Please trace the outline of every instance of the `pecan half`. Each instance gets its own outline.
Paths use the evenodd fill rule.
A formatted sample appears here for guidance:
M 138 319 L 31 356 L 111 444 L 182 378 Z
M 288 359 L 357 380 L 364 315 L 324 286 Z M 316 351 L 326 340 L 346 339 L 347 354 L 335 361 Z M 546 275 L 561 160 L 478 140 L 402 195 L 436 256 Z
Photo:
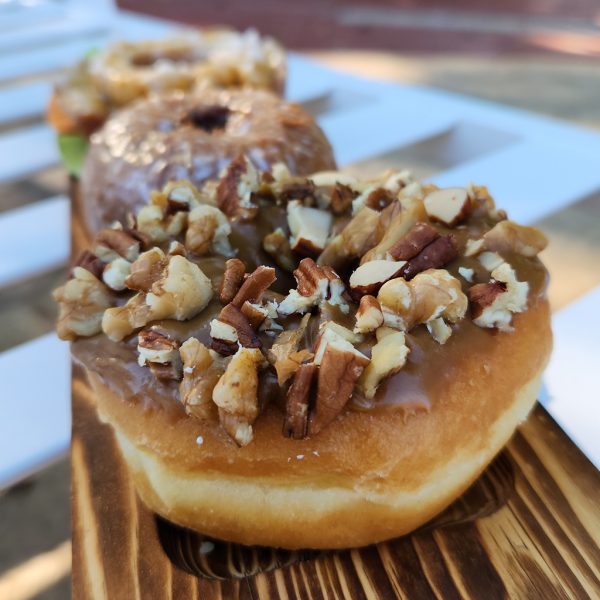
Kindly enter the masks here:
M 247 277 L 231 302 L 239 308 L 247 301 L 255 304 L 260 302 L 264 293 L 276 280 L 276 276 L 275 269 L 271 267 L 259 266 Z
M 441 236 L 437 230 L 427 223 L 419 222 L 403 237 L 394 244 L 388 251 L 388 255 L 393 259 L 407 261 L 418 255 L 425 247 Z
M 454 238 L 452 235 L 446 235 L 438 238 L 428 245 L 416 256 L 408 261 L 402 271 L 402 275 L 406 280 L 411 279 L 419 273 L 428 269 L 435 269 L 443 266 L 458 256 L 458 247 Z
M 286 402 L 286 413 L 283 426 L 283 436 L 297 439 L 301 439 L 306 437 L 308 429 L 308 419 L 311 400 L 311 390 L 315 377 L 317 366 L 313 363 L 307 363 L 300 366 L 296 372 L 292 384 L 288 390 Z
M 224 304 L 231 303 L 238 292 L 243 282 L 246 269 L 245 264 L 239 259 L 233 258 L 226 261 L 224 273 L 220 291 L 220 301 Z

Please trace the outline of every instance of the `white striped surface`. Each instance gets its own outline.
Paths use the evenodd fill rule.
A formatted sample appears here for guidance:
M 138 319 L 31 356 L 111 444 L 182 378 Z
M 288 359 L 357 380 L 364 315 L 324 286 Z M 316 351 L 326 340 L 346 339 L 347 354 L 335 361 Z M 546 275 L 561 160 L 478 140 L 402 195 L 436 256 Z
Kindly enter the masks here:
M 52 333 L 2 353 L 0 357 L 0 489 L 24 477 L 47 464 L 67 451 L 70 437 L 70 370 L 69 347 Z
M 63 196 L 58 196 L 19 208 L 0 215 L 0 288 L 64 264 L 68 258 L 70 246 L 69 237 L 70 218 L 69 199 Z
M 487 184 L 501 206 L 516 220 L 531 221 L 563 207 L 600 187 L 600 135 L 522 111 L 430 89 L 367 81 L 327 70 L 299 57 L 291 55 L 288 94 L 294 100 L 325 107 L 318 120 L 332 142 L 340 165 L 356 162 L 424 141 L 432 153 L 432 163 L 446 167 L 432 178 L 439 185 L 464 185 L 470 181 Z M 68 346 L 50 335 L 0 355 L 0 486 L 31 471 L 68 446 L 69 432 Z M 0 286 L 54 267 L 68 258 L 68 201 L 61 197 L 0 214 Z M 25 175 L 58 162 L 54 136 L 48 127 L 42 125 L 0 134 L 0 181 Z M 47 70 L 73 63 L 93 44 L 87 40 L 67 40 L 64 45 L 49 49 L 33 48 L 12 58 L 0 53 L 0 77 L 20 76 L 27 69 Z M 0 88 L 0 120 L 34 115 L 44 107 L 47 84 L 29 84 L 30 96 L 26 87 Z M 548 379 L 552 397 L 549 407 L 578 443 L 577 427 L 564 419 L 570 399 L 563 362 L 553 361 Z M 161 35 L 172 26 L 153 19 L 125 15 L 119 19 L 112 37 L 140 38 Z M 583 301 L 563 310 L 557 318 L 557 354 L 568 353 L 575 340 L 561 333 L 561 323 L 583 323 L 590 304 Z M 22 257 L 10 251 L 22 236 L 23 224 L 27 223 L 28 238 L 35 240 Z M 42 402 L 41 421 L 32 428 L 32 409 Z M 33 382 L 22 383 L 31 371 Z M 43 377 L 35 366 L 42 363 Z

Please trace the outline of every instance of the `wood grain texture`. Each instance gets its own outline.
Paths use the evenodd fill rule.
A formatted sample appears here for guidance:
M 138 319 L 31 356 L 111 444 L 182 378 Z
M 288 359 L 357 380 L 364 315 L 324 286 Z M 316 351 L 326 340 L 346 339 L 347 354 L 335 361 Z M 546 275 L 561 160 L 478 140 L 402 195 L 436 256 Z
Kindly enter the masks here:
M 73 598 L 145 599 L 180 598 L 250 598 L 312 599 L 463 598 L 591 598 L 600 596 L 600 523 L 596 504 L 600 487 L 600 475 L 539 406 L 481 478 L 457 501 L 433 521 L 412 535 L 366 548 L 337 552 L 313 552 L 302 556 L 274 555 L 292 562 L 288 566 L 242 579 L 212 580 L 190 574 L 203 572 L 207 564 L 224 564 L 213 553 L 200 557 L 199 549 L 205 538 L 158 519 L 139 502 L 109 427 L 97 421 L 93 397 L 81 370 L 73 369 Z M 255 569 L 258 554 L 234 546 L 230 557 L 238 572 Z M 260 549 L 263 556 L 270 555 L 269 549 Z

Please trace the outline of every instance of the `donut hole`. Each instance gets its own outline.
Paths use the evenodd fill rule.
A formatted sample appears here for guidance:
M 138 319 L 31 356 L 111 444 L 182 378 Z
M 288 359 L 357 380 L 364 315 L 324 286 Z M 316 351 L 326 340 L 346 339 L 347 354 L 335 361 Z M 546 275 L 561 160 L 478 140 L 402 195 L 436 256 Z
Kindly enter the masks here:
M 183 123 L 204 131 L 209 132 L 217 130 L 223 130 L 226 126 L 231 113 L 227 107 L 219 105 L 206 106 L 196 107 L 190 110 L 183 119 Z
M 139 52 L 131 57 L 130 61 L 133 66 L 138 67 L 150 67 L 160 60 L 166 60 L 170 62 L 188 64 L 196 61 L 198 58 L 194 53 L 189 50 L 179 49 L 175 50 L 160 52 Z

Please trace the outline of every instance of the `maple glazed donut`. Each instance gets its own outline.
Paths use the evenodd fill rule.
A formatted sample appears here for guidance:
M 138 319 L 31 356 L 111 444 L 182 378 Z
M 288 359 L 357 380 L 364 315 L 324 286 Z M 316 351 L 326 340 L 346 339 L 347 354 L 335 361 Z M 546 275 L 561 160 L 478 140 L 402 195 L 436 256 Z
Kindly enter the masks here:
M 135 229 L 119 226 L 102 230 L 78 261 L 70 280 L 54 294 L 60 307 L 58 334 L 72 341 L 72 354 L 86 369 L 101 419 L 111 426 L 141 498 L 152 510 L 173 522 L 226 541 L 289 548 L 337 548 L 361 546 L 406 534 L 428 521 L 460 495 L 486 467 L 532 409 L 552 344 L 546 287 L 548 273 L 536 255 L 547 245 L 543 233 L 508 220 L 484 187 L 442 189 L 412 181 L 408 172 L 391 173 L 371 181 L 361 181 L 337 172 L 322 172 L 306 177 L 293 176 L 280 164 L 269 173 L 259 173 L 242 157 L 228 167 L 219 182 L 197 189 L 187 181 L 171 181 L 139 211 Z
M 93 232 L 117 220 L 124 220 L 127 214 L 142 207 L 152 190 L 162 188 L 169 180 L 186 178 L 198 186 L 208 179 L 218 177 L 223 168 L 243 152 L 257 168 L 266 171 L 277 162 L 283 162 L 293 173 L 305 175 L 316 171 L 336 168 L 331 146 L 312 117 L 296 104 L 286 102 L 267 92 L 256 90 L 206 90 L 193 94 L 174 93 L 167 95 L 150 97 L 135 104 L 111 118 L 91 139 L 81 178 L 81 195 L 86 223 Z
M 270 37 L 261 37 L 254 29 L 240 33 L 225 29 L 207 29 L 199 31 L 183 31 L 177 37 L 131 42 L 117 42 L 92 53 L 69 72 L 65 80 L 56 86 L 48 106 L 48 120 L 59 133 L 88 135 L 99 127 L 113 111 L 151 93 L 210 87 L 234 88 L 245 87 L 268 90 L 281 95 L 285 88 L 286 68 L 285 50 Z

